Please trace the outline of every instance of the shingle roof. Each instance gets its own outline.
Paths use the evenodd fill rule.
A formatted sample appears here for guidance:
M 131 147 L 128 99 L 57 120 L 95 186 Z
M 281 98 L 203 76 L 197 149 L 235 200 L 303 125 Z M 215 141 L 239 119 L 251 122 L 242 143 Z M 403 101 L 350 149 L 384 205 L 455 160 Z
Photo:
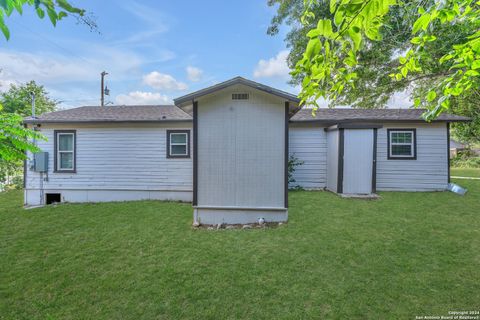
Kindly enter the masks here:
M 297 122 L 307 122 L 311 121 L 329 123 L 365 121 L 423 121 L 422 115 L 425 110 L 421 109 L 360 109 L 340 108 L 336 109 L 320 108 L 315 113 L 315 117 L 312 116 L 312 109 L 302 109 L 291 118 L 290 121 Z M 470 118 L 444 113 L 433 121 L 447 121 L 451 122 L 460 121 L 469 121 Z
M 93 122 L 130 122 L 185 121 L 191 121 L 192 117 L 179 108 L 173 105 L 140 105 L 138 106 L 109 106 L 105 107 L 95 106 L 86 106 L 72 109 L 68 109 L 44 114 L 39 116 L 35 120 L 30 117 L 25 119 L 25 123 L 51 123 L 74 122 L 80 123 L 84 122 L 88 123 Z
M 142 105 L 140 106 L 110 106 L 106 107 L 94 106 L 87 106 L 48 113 L 38 116 L 35 120 L 30 117 L 25 118 L 25 123 L 84 123 L 107 122 L 158 122 L 181 121 L 191 121 L 192 117 L 181 109 L 173 105 Z M 329 109 L 323 108 L 316 111 L 315 117 L 312 117 L 312 109 L 302 109 L 289 120 L 295 122 L 318 122 L 332 124 L 343 122 L 366 122 L 370 121 L 375 122 L 402 121 L 424 121 L 421 117 L 424 110 L 418 109 Z M 451 122 L 460 121 L 468 121 L 469 118 L 444 113 L 434 121 L 447 121 Z

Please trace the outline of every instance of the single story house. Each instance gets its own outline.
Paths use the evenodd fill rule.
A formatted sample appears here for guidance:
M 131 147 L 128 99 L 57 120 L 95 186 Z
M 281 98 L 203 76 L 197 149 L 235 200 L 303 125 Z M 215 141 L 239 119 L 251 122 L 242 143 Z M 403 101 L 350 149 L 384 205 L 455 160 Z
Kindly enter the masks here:
M 429 124 L 421 119 L 422 109 L 318 109 L 314 116 L 311 109 L 301 108 L 297 96 L 239 77 L 232 79 L 174 100 L 175 105 L 137 106 L 88 106 L 48 113 L 35 118 L 25 118 L 25 124 L 41 132 L 49 140 L 36 142 L 42 151 L 25 165 L 25 205 L 29 206 L 55 202 L 90 202 L 152 199 L 186 201 L 192 202 L 195 221 L 203 224 L 256 222 L 260 217 L 268 221 L 285 221 L 288 217 L 288 191 L 287 166 L 289 154 L 293 154 L 304 162 L 294 173 L 297 184 L 306 189 L 326 189 L 339 194 L 371 194 L 377 191 L 433 191 L 446 190 L 449 180 L 449 123 L 469 119 L 445 113 Z

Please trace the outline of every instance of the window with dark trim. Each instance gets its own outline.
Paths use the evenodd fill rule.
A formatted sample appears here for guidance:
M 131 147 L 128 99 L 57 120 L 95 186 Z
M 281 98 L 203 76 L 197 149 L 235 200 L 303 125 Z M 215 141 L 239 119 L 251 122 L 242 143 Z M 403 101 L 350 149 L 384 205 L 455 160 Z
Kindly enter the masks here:
M 167 130 L 167 158 L 190 158 L 190 130 Z
M 388 159 L 407 160 L 416 160 L 416 129 L 387 129 L 388 151 Z
M 76 173 L 76 130 L 54 130 L 54 172 Z

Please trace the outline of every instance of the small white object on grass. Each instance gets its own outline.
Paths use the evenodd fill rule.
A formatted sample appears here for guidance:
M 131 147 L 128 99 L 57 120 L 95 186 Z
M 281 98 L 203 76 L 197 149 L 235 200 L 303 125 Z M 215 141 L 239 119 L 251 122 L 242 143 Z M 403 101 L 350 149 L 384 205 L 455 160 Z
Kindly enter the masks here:
M 259 224 L 261 225 L 265 224 L 265 219 L 263 218 L 259 218 L 258 221 Z

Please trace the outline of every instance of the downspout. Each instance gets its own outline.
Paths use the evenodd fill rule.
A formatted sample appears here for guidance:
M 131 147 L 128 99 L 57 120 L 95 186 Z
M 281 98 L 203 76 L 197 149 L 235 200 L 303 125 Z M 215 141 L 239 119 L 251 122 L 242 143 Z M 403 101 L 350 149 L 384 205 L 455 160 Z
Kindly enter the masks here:
M 448 185 L 451 181 L 450 174 L 450 123 L 448 122 L 446 123 L 447 135 L 447 169 L 448 181 L 447 179 Z

